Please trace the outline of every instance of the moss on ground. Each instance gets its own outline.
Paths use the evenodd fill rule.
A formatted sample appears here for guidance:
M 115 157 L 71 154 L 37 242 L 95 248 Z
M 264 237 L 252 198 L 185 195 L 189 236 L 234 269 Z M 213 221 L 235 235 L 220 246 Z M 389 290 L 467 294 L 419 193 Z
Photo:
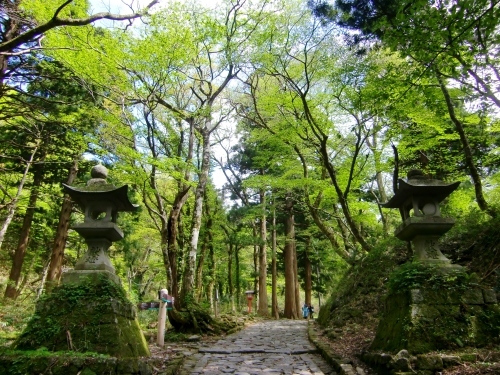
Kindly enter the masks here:
M 164 359 L 151 359 L 143 358 L 139 359 L 123 358 L 116 358 L 96 353 L 54 352 L 50 352 L 45 349 L 33 351 L 21 351 L 11 350 L 0 352 L 0 374 L 5 375 L 37 375 L 41 374 L 62 375 L 98 375 L 102 374 L 115 375 L 146 375 L 156 373 L 154 368 L 162 368 L 161 375 L 170 375 L 177 374 L 182 365 L 183 357 Z

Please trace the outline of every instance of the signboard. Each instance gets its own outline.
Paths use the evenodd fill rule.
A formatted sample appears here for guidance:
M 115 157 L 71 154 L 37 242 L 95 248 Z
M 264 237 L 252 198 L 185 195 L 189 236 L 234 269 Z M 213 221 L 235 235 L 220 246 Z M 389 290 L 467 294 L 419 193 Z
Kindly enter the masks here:
M 152 302 L 143 302 L 138 304 L 137 306 L 139 310 L 155 310 L 159 309 L 160 305 L 160 303 L 151 301 Z

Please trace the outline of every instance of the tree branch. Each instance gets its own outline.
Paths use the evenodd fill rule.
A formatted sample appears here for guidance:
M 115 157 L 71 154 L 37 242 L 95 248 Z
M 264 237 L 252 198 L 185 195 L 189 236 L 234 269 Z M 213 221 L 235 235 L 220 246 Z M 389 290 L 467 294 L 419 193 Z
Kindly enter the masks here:
M 87 25 L 99 20 L 104 19 L 118 21 L 129 20 L 141 17 L 147 13 L 151 7 L 158 3 L 159 0 L 154 0 L 147 5 L 143 10 L 129 14 L 122 15 L 105 12 L 97 13 L 86 18 L 72 19 L 74 18 L 59 18 L 59 13 L 74 0 L 68 0 L 55 11 L 53 16 L 50 20 L 27 31 L 5 42 L 0 44 L 0 54 L 7 52 L 12 53 L 15 49 L 19 48 L 23 45 L 32 41 L 43 34 L 52 29 L 61 26 L 66 26 L 70 27 Z

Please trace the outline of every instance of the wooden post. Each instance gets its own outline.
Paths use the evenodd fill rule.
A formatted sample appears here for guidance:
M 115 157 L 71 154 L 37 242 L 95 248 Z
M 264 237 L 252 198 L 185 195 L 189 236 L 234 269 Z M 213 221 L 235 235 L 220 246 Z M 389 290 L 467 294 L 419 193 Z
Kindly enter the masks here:
M 217 317 L 218 313 L 218 289 L 215 289 L 215 298 L 214 309 L 215 317 Z
M 162 289 L 158 291 L 158 298 L 160 301 L 158 320 L 157 344 L 162 347 L 164 346 L 164 337 L 166 321 L 167 309 L 167 300 L 169 300 L 168 291 L 167 289 Z
M 166 302 L 165 302 L 161 300 L 160 302 L 158 320 L 157 344 L 162 347 L 164 346 L 164 339 L 166 320 Z

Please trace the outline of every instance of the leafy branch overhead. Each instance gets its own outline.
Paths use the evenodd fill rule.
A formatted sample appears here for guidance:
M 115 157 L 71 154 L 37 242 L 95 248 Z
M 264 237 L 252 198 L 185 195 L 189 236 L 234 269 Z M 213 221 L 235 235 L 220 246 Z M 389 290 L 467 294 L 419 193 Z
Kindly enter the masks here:
M 129 21 L 144 16 L 159 0 L 154 0 L 142 9 L 128 14 L 116 14 L 108 12 L 101 12 L 82 18 L 64 17 L 60 14 L 75 0 L 68 0 L 55 9 L 51 18 L 47 21 L 39 24 L 33 20 L 28 21 L 22 19 L 24 13 L 20 6 L 21 1 L 17 0 L 12 2 L 8 1 L 2 1 L 4 8 L 0 15 L 2 21 L 7 27 L 1 32 L 0 54 L 7 55 L 16 55 L 30 51 L 30 49 L 27 44 L 39 41 L 43 34 L 52 29 L 62 26 L 72 27 L 88 25 L 98 20 Z

